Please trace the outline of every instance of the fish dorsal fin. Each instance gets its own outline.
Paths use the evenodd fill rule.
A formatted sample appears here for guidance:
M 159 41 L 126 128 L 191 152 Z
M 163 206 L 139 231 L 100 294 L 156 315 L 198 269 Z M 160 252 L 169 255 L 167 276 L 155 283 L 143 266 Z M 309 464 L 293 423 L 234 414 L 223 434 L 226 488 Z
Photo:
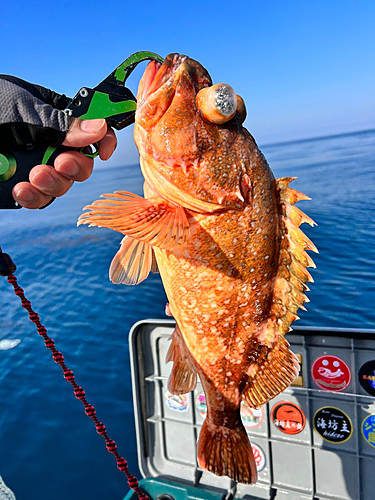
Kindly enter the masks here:
M 104 199 L 96 200 L 91 205 L 84 207 L 84 210 L 90 210 L 79 217 L 78 225 L 85 224 L 92 226 L 106 227 L 161 248 L 166 249 L 172 249 L 186 242 L 189 236 L 189 225 L 184 208 L 157 197 L 148 198 L 146 199 L 131 193 L 117 190 L 115 193 L 101 195 Z
M 126 235 L 121 242 L 121 246 L 112 261 L 109 272 L 109 276 L 111 281 L 116 284 L 136 285 L 146 279 L 152 267 L 153 251 L 151 246 L 147 243 L 143 241 L 137 240 Z
M 304 291 L 309 289 L 305 283 L 314 281 L 307 268 L 311 267 L 315 268 L 315 264 L 305 250 L 311 250 L 318 253 L 317 248 L 298 226 L 305 222 L 315 226 L 315 222 L 294 205 L 297 201 L 311 199 L 305 195 L 289 187 L 290 182 L 296 178 L 290 177 L 276 179 L 276 183 L 281 211 L 281 246 L 273 294 L 273 305 L 271 309 L 272 320 L 276 320 L 278 334 L 285 335 L 290 329 L 292 322 L 298 319 L 297 312 L 299 308 L 304 308 L 303 304 L 308 301 Z
M 243 394 L 243 398 L 250 408 L 259 408 L 285 390 L 291 384 L 298 374 L 299 370 L 299 365 L 298 360 L 294 353 L 288 348 L 289 344 L 283 336 L 278 336 L 277 339 L 261 367 L 254 365 L 251 367 L 253 371 L 252 375 L 248 380 L 247 385 Z M 269 323 L 268 328 L 274 329 Z
M 243 395 L 245 401 L 251 408 L 258 408 L 279 394 L 289 386 L 298 374 L 298 361 L 294 353 L 289 349 L 289 345 L 284 336 L 291 328 L 291 324 L 298 319 L 297 312 L 299 308 L 305 309 L 304 304 L 308 299 L 304 292 L 308 290 L 306 283 L 314 280 L 306 268 L 311 267 L 315 268 L 315 264 L 305 250 L 318 251 L 310 239 L 299 229 L 300 224 L 306 222 L 313 226 L 314 221 L 293 205 L 298 201 L 308 199 L 307 196 L 289 187 L 290 182 L 296 178 L 287 177 L 276 180 L 276 184 L 280 207 L 281 244 L 273 290 L 273 297 L 270 315 L 259 328 L 257 335 L 259 342 L 268 347 L 269 351 L 261 366 L 254 364 L 249 367 L 249 377 Z

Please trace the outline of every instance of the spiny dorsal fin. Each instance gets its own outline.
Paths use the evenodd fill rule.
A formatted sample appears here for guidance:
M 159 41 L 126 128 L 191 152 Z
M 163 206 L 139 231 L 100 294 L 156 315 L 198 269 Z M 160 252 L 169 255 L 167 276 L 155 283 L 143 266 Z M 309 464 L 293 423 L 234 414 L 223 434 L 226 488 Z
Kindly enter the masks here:
M 157 197 L 145 199 L 132 193 L 120 191 L 114 193 L 101 195 L 105 200 L 96 200 L 90 205 L 83 208 L 90 211 L 79 216 L 78 225 L 85 224 L 92 226 L 106 227 L 161 248 L 166 249 L 172 249 L 186 242 L 189 236 L 189 225 L 184 208 Z
M 306 250 L 318 251 L 312 241 L 303 233 L 299 227 L 302 223 L 307 223 L 314 227 L 315 222 L 294 205 L 297 201 L 310 199 L 309 197 L 289 187 L 290 182 L 294 181 L 296 177 L 286 177 L 275 180 L 279 197 L 281 212 L 280 223 L 282 235 L 282 241 L 278 264 L 278 269 L 275 281 L 273 303 L 271 311 L 273 316 L 276 320 L 278 333 L 284 335 L 289 331 L 292 322 L 298 319 L 297 312 L 299 308 L 305 309 L 303 304 L 308 301 L 304 293 L 308 289 L 306 282 L 313 282 L 313 278 L 307 270 L 308 266 L 315 268 L 313 260 L 306 252 Z

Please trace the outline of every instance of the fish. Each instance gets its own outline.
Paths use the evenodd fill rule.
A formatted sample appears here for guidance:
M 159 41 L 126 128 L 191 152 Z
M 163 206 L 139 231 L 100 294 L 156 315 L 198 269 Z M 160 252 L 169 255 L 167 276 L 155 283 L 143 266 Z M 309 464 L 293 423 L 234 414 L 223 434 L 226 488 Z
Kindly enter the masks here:
M 296 319 L 298 308 L 305 309 L 307 282 L 314 281 L 307 268 L 316 266 L 307 251 L 318 249 L 299 227 L 303 223 L 316 224 L 294 204 L 310 198 L 289 186 L 295 177 L 275 178 L 264 156 L 243 123 L 246 116 L 245 103 L 229 84 L 213 84 L 209 73 L 200 63 L 185 55 L 174 53 L 167 56 L 162 64 L 153 61 L 147 66 L 138 87 L 134 137 L 140 156 L 140 166 L 144 179 L 144 197 L 125 191 L 106 194 L 85 208 L 77 223 L 110 228 L 123 234 L 121 245 L 110 266 L 110 278 L 113 282 L 134 285 L 142 281 L 152 272 L 159 271 L 168 299 L 168 307 L 176 322 L 166 360 L 173 363 L 167 389 L 173 394 L 185 394 L 195 389 L 198 377 L 203 387 L 207 404 L 207 414 L 199 435 L 197 458 L 200 467 L 219 476 L 226 476 L 237 482 L 251 484 L 257 481 L 257 470 L 248 436 L 241 420 L 240 409 L 242 399 L 250 408 L 258 409 L 288 387 L 299 373 L 299 364 L 285 337 Z

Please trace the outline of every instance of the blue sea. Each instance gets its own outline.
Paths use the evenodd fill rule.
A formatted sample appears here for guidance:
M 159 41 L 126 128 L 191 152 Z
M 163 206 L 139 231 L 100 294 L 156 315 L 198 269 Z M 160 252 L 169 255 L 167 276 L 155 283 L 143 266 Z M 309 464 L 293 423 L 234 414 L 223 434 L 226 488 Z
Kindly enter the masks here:
M 113 285 L 108 278 L 108 269 L 122 236 L 110 230 L 75 225 L 83 206 L 98 198 L 101 193 L 125 190 L 141 194 L 142 180 L 139 166 L 130 167 L 98 168 L 87 182 L 74 185 L 70 192 L 43 211 L 3 211 L 0 216 L 0 244 L 4 252 L 9 253 L 17 265 L 16 275 L 27 296 L 76 377 L 77 382 L 86 392 L 87 400 L 96 407 L 98 418 L 105 423 L 109 436 L 117 442 L 118 450 L 128 461 L 131 472 L 139 476 L 137 464 L 129 362 L 128 333 L 133 323 L 146 318 L 163 318 L 166 299 L 159 276 L 153 275 L 136 287 Z M 0 278 L 0 339 L 21 339 L 20 343 L 11 350 L 0 350 L 0 474 L 19 500 L 122 500 L 128 490 L 125 476 L 117 469 L 115 460 L 106 450 L 104 441 L 99 435 L 55 363 L 5 278 Z M 304 229 L 320 250 L 319 255 L 313 255 L 318 269 L 312 271 L 315 282 L 310 286 L 308 312 L 301 311 L 299 325 L 368 328 L 375 328 L 375 130 L 265 146 L 261 147 L 276 177 L 296 176 L 293 187 L 309 195 L 313 200 L 300 202 L 298 206 L 317 222 L 318 227 Z

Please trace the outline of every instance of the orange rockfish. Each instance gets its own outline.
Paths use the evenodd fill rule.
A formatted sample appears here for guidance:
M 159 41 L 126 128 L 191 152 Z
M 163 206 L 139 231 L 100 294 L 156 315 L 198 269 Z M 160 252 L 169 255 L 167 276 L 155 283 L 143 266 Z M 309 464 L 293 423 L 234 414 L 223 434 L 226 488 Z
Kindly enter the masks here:
M 254 483 L 258 476 L 248 436 L 239 416 L 242 398 L 252 408 L 258 408 L 288 387 L 299 372 L 297 357 L 289 350 L 285 336 L 306 299 L 306 282 L 312 279 L 306 268 L 315 265 L 305 250 L 317 250 L 299 228 L 301 222 L 315 223 L 294 205 L 296 201 L 310 198 L 288 187 L 293 178 L 275 179 L 264 157 L 250 134 L 242 125 L 246 113 L 242 99 L 226 84 L 213 85 L 209 73 L 197 62 L 184 55 L 170 54 L 162 65 L 153 61 L 148 65 L 139 85 L 134 135 L 140 155 L 140 165 L 145 179 L 144 198 L 122 191 L 104 195 L 104 199 L 94 202 L 80 218 L 80 223 L 111 228 L 124 234 L 121 246 L 111 265 L 110 276 L 113 282 L 135 284 L 145 279 L 156 261 L 176 324 L 167 358 L 174 362 L 168 388 L 173 395 L 187 393 L 195 388 L 198 374 L 204 389 L 207 403 L 207 416 L 201 429 L 198 446 L 198 462 L 201 468 L 243 483 Z

